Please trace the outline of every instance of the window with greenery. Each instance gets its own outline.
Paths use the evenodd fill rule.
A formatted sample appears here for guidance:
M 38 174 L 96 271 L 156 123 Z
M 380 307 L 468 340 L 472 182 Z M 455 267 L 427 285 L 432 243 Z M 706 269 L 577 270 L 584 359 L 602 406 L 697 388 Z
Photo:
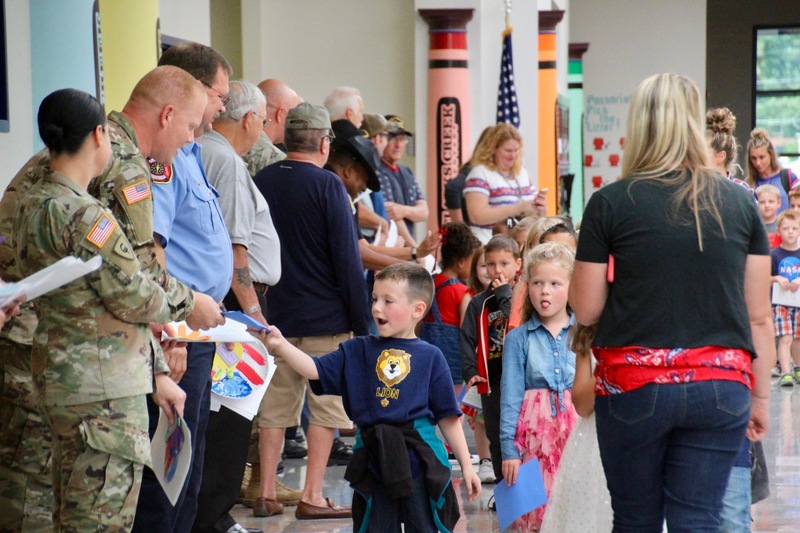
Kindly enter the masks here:
M 756 127 L 764 128 L 769 132 L 784 166 L 789 166 L 796 170 L 800 162 L 800 28 L 800 27 L 757 28 L 755 38 L 755 121 Z

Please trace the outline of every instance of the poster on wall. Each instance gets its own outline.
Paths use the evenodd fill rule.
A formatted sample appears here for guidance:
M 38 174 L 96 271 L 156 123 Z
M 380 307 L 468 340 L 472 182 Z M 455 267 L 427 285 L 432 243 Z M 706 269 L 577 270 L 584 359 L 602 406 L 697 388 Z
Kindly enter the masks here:
M 621 164 L 625 143 L 625 128 L 630 95 L 596 95 L 588 94 L 586 98 L 586 104 L 584 118 L 584 204 L 588 202 L 589 198 L 594 192 L 602 187 L 619 179 L 621 175 Z

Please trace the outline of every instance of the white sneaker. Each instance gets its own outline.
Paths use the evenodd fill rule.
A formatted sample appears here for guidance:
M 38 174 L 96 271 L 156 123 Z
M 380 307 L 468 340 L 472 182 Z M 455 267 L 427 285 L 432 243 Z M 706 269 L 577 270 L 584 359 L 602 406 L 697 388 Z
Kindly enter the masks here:
M 484 459 L 480 461 L 478 472 L 478 476 L 481 482 L 488 484 L 495 483 L 496 480 L 491 459 Z

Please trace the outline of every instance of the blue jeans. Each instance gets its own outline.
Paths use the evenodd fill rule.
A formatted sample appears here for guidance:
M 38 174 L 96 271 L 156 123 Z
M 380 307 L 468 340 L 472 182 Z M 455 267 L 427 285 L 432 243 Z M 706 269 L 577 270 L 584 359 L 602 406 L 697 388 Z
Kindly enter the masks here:
M 751 518 L 750 512 L 751 498 L 751 475 L 749 467 L 734 466 L 731 471 L 722 505 L 721 522 L 717 533 L 741 533 L 750 532 Z
M 665 516 L 669 533 L 718 533 L 722 501 L 731 469 L 739 451 L 750 414 L 750 393 L 745 385 L 730 381 L 702 381 L 683 384 L 650 384 L 629 392 L 596 398 L 595 407 L 599 446 L 614 511 L 614 533 L 643 532 L 661 533 Z
M 367 531 L 371 533 L 401 533 L 401 523 L 403 523 L 405 533 L 435 533 L 437 529 L 433 519 L 431 504 L 425 484 L 424 475 L 419 474 L 413 478 L 414 490 L 408 497 L 393 499 L 389 494 L 386 486 L 379 482 L 375 483 L 372 496 L 372 506 L 369 524 Z M 362 497 L 355 493 L 354 498 Z

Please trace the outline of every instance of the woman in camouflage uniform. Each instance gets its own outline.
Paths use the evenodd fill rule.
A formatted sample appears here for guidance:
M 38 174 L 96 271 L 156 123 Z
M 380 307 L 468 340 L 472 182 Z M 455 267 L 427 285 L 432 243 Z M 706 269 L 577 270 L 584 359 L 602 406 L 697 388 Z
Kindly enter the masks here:
M 140 264 L 114 216 L 85 191 L 93 177 L 100 174 L 108 162 L 111 150 L 103 107 L 91 96 L 79 90 L 67 89 L 54 92 L 43 100 L 38 113 L 39 132 L 51 155 L 50 171 L 21 201 L 14 221 L 15 255 L 22 275 L 29 275 L 69 255 L 85 260 L 99 254 L 104 258 L 99 270 L 53 291 L 33 302 L 39 322 L 33 339 L 32 372 L 42 414 L 52 433 L 53 458 L 54 516 L 57 531 L 129 531 L 133 522 L 143 466 L 149 460 L 148 417 L 144 398 L 155 387 L 163 405 L 170 405 L 181 415 L 185 395 L 166 373 L 154 373 L 150 360 L 150 322 L 168 323 L 173 312 L 161 286 L 141 274 Z

